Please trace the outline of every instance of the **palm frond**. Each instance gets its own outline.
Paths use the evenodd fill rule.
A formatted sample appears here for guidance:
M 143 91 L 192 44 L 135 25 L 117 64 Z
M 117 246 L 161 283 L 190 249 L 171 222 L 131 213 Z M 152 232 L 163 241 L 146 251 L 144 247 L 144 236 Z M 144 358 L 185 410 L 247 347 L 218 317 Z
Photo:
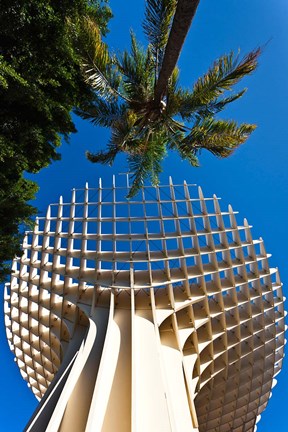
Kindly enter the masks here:
M 229 90 L 242 79 L 253 72 L 257 66 L 257 61 L 261 52 L 260 48 L 249 53 L 240 62 L 238 54 L 235 58 L 234 52 L 232 52 L 219 58 L 204 76 L 197 81 L 194 87 L 194 95 L 200 99 L 203 104 L 222 95 L 224 91 Z
M 122 55 L 115 57 L 115 61 L 120 72 L 129 80 L 139 82 L 139 78 L 141 80 L 144 71 L 145 55 L 145 51 L 143 47 L 138 43 L 135 35 L 133 31 L 130 32 L 131 44 L 131 48 L 130 52 L 126 50 L 124 50 Z
M 100 163 L 105 165 L 109 165 L 111 166 L 114 162 L 115 158 L 120 151 L 120 149 L 115 146 L 109 146 L 108 144 L 108 149 L 106 152 L 102 151 L 95 153 L 86 152 L 86 156 L 89 161 L 95 163 Z
M 185 137 L 186 130 L 184 130 L 184 125 L 178 122 L 171 118 L 167 118 L 167 119 L 163 128 L 167 134 L 168 136 L 168 143 L 167 145 L 169 149 L 175 148 L 175 144 L 183 140 Z
M 179 146 L 178 147 L 177 149 L 182 160 L 186 160 L 194 167 L 198 167 L 200 166 L 198 157 L 196 156 L 196 152 L 192 152 L 192 151 L 187 149 L 187 147 L 183 147 Z
M 180 115 L 182 119 L 190 121 L 192 119 L 196 120 L 199 118 L 210 117 L 218 113 L 224 109 L 226 105 L 235 101 L 240 98 L 246 93 L 247 89 L 244 89 L 237 93 L 227 97 L 221 98 L 216 98 L 204 103 L 192 92 L 180 89 L 174 93 L 172 98 L 172 102 L 174 105 L 174 112 L 177 111 Z
M 231 103 L 237 100 L 243 96 L 246 93 L 247 89 L 247 87 L 239 92 L 230 96 L 223 98 L 216 99 L 215 101 L 212 101 L 208 104 L 201 107 L 197 110 L 197 115 L 199 115 L 202 117 L 206 116 L 204 117 L 210 116 L 216 114 L 224 109 L 226 105 Z
M 257 68 L 257 61 L 261 52 L 260 48 L 246 55 L 243 59 L 239 61 L 239 56 L 235 56 L 233 52 L 219 58 L 203 77 L 199 78 L 195 84 L 192 92 L 183 91 L 178 93 L 179 103 L 179 113 L 183 119 L 190 119 L 199 111 L 200 115 L 206 115 L 218 112 L 226 105 L 239 98 L 244 94 L 244 90 L 228 98 L 218 99 L 226 91 L 228 91 L 242 79 L 246 76 L 251 74 Z
M 120 120 L 124 113 L 126 109 L 126 104 L 119 104 L 115 101 L 108 101 L 98 98 L 91 104 L 85 109 L 79 109 L 75 110 L 75 113 L 85 120 L 89 120 L 92 124 L 101 126 L 106 127 L 111 127 L 116 122 Z
M 148 41 L 151 45 L 153 54 L 156 62 L 156 66 L 157 70 L 161 67 L 165 47 L 167 43 L 171 25 L 172 18 L 176 10 L 177 0 L 146 0 L 145 18 L 143 24 L 144 33 L 146 34 Z
M 112 165 L 117 154 L 121 152 L 125 152 L 129 154 L 133 154 L 135 152 L 139 152 L 139 146 L 135 137 L 134 127 L 135 117 L 133 113 L 125 108 L 124 106 L 119 106 L 121 107 L 116 108 L 116 115 L 118 115 L 123 108 L 123 114 L 113 120 L 111 126 L 111 136 L 107 145 L 107 151 L 102 150 L 96 153 L 86 152 L 86 156 L 88 160 L 95 163 L 99 163 Z M 112 116 L 114 114 L 112 111 Z
M 132 110 L 126 110 L 122 117 L 118 121 L 114 122 L 111 131 L 110 143 L 118 147 L 122 151 L 131 154 L 139 151 L 139 130 L 138 126 L 135 126 L 135 121 L 137 118 Z
M 159 182 L 159 176 L 162 171 L 161 163 L 166 154 L 167 135 L 159 134 L 155 134 L 148 131 L 142 142 L 142 152 L 129 155 L 128 160 L 130 171 L 134 173 L 132 177 L 133 183 L 128 194 L 127 198 L 132 198 L 139 190 L 143 186 L 144 182 L 147 178 L 150 178 L 152 185 L 157 186 Z
M 124 94 L 126 94 L 127 98 L 131 100 L 147 101 L 153 92 L 154 84 L 153 70 L 154 66 L 151 50 L 149 47 L 146 51 L 139 45 L 133 32 L 131 32 L 131 53 L 125 50 L 122 55 L 115 58 L 115 62 L 119 70 L 123 77 L 122 85 Z
M 248 124 L 244 123 L 238 126 L 236 122 L 224 120 L 215 120 L 211 118 L 197 123 L 192 129 L 191 133 L 179 144 L 179 152 L 185 154 L 189 154 L 190 151 L 193 155 L 197 155 L 202 149 L 206 149 L 216 156 L 222 158 L 228 157 L 239 145 L 243 144 L 254 130 L 255 130 L 256 126 L 252 124 Z
M 84 17 L 82 22 L 80 36 L 80 50 L 82 58 L 82 70 L 87 82 L 96 92 L 100 96 L 107 99 L 119 96 L 118 88 L 120 81 L 120 76 L 115 69 L 112 56 L 109 53 L 107 45 L 102 40 L 100 31 L 96 23 L 90 17 Z
M 166 101 L 166 105 L 167 103 L 166 109 L 167 113 L 172 116 L 178 114 L 179 112 L 179 97 L 177 97 L 177 96 L 179 92 L 178 85 L 179 87 L 179 68 L 177 67 L 176 66 L 168 82 L 168 87 Z

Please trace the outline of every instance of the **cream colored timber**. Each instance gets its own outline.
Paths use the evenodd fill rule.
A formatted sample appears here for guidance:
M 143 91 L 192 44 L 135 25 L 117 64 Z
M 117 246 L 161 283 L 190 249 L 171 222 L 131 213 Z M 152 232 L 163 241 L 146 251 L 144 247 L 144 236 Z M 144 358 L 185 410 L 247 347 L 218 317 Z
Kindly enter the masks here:
M 63 432 L 69 431 L 73 432 L 85 430 L 96 379 L 98 371 L 107 326 L 108 314 L 108 309 L 101 308 L 93 318 L 90 318 L 89 330 L 83 347 L 83 351 L 79 351 L 77 358 L 74 364 L 66 384 L 66 392 L 63 401 L 59 400 L 51 420 L 57 421 L 57 428 L 52 421 L 49 425 L 46 432 L 52 432 L 56 431 Z M 59 404 L 59 411 L 57 409 Z
M 261 413 L 265 409 L 280 370 L 284 354 L 285 330 L 282 288 L 278 271 L 270 268 L 262 238 L 254 241 L 247 220 L 241 225 L 237 224 L 235 212 L 230 205 L 226 211 L 221 210 L 219 197 L 206 198 L 201 189 L 189 184 L 174 185 L 171 178 L 167 186 L 143 188 L 140 197 L 129 201 L 125 199 L 130 184 L 117 187 L 113 176 L 112 187 L 105 187 L 100 180 L 98 188 L 73 189 L 71 202 L 64 202 L 61 196 L 58 204 L 49 206 L 46 216 L 38 220 L 33 232 L 27 233 L 23 246 L 25 254 L 13 262 L 14 273 L 4 295 L 5 320 L 8 341 L 23 377 L 41 403 L 25 430 L 31 432 L 182 432 L 254 432 Z
M 25 432 L 34 432 L 45 431 L 55 408 L 70 372 L 78 353 L 84 337 L 87 331 L 87 327 L 78 326 L 75 330 L 73 337 L 70 342 L 69 346 L 64 359 L 53 381 L 46 392 L 34 414 L 25 429 Z
M 137 310 L 134 312 L 133 327 L 133 364 L 132 368 L 133 376 L 133 384 L 132 382 L 133 394 L 132 402 L 133 410 L 133 431 L 138 432 L 144 432 L 148 430 L 155 431 L 172 431 L 171 420 L 171 414 L 168 405 L 168 397 L 166 387 L 164 382 L 163 365 L 162 366 L 159 338 L 157 331 L 153 322 L 153 315 L 149 309 L 143 310 Z
M 118 430 L 121 432 L 131 430 L 131 314 L 129 309 L 118 308 L 115 310 L 113 306 L 114 296 L 112 292 L 111 297 L 111 306 L 109 317 L 108 326 L 101 359 L 99 371 L 96 382 L 87 424 L 83 431 L 103 431 Z

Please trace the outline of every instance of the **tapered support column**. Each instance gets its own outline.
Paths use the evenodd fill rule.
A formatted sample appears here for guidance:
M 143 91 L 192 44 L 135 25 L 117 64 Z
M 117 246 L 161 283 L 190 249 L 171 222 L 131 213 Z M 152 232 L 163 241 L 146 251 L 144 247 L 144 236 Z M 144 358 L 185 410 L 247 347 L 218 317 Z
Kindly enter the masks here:
M 87 333 L 83 338 L 78 350 L 65 369 L 56 376 L 53 387 L 62 391 L 55 390 L 45 402 L 43 401 L 34 418 L 26 428 L 26 432 L 85 432 L 148 432 L 184 432 L 191 432 L 199 430 L 193 427 L 187 397 L 181 356 L 176 346 L 162 345 L 158 327 L 153 320 L 151 310 L 137 310 L 115 307 L 112 291 L 110 305 L 94 308 L 90 318 Z

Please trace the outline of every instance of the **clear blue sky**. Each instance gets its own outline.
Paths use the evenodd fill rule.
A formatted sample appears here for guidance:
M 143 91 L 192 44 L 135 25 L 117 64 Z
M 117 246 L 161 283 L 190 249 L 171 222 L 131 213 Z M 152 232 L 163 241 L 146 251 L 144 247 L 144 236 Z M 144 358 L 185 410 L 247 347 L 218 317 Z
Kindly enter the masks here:
M 231 203 L 234 209 L 240 212 L 239 221 L 245 217 L 253 226 L 253 238 L 263 237 L 267 251 L 273 254 L 269 265 L 279 267 L 284 287 L 284 294 L 288 289 L 288 276 L 287 272 L 288 242 L 287 217 L 288 209 L 288 151 L 288 117 L 287 110 L 288 84 L 288 34 L 287 30 L 288 16 L 288 0 L 201 0 L 198 12 L 187 40 L 180 61 L 181 81 L 184 86 L 191 86 L 197 77 L 205 72 L 214 59 L 227 52 L 240 48 L 243 54 L 270 40 L 261 58 L 258 70 L 242 84 L 250 89 L 248 93 L 224 113 L 224 117 L 258 124 L 258 128 L 248 142 L 239 149 L 228 160 L 218 160 L 203 152 L 201 159 L 201 167 L 196 169 L 181 161 L 176 154 L 170 154 L 165 161 L 162 182 L 166 181 L 170 174 L 176 182 L 187 181 L 201 185 L 206 196 L 215 193 L 223 199 L 223 205 Z M 41 186 L 35 204 L 39 209 L 39 213 L 44 215 L 48 204 L 55 202 L 62 193 L 68 200 L 72 187 L 83 187 L 85 181 L 96 185 L 100 176 L 110 185 L 112 174 L 126 170 L 125 158 L 120 158 L 113 168 L 94 165 L 85 160 L 84 151 L 103 148 L 107 139 L 107 133 L 75 118 L 78 131 L 72 138 L 69 145 L 64 143 L 61 149 L 62 161 L 55 163 L 49 168 L 44 170 L 35 178 Z M 0 351 L 1 361 L 0 388 L 0 432 L 21 432 L 36 406 L 36 400 L 21 377 L 6 342 L 1 311 Z M 112 0 L 111 5 L 115 16 L 110 25 L 109 43 L 116 51 L 129 45 L 129 28 L 133 28 L 144 43 L 140 25 L 144 8 L 144 0 L 123 1 Z M 288 380 L 288 362 L 284 362 L 284 370 L 278 377 L 278 384 L 259 425 L 258 432 L 288 432 L 288 414 L 286 407 Z

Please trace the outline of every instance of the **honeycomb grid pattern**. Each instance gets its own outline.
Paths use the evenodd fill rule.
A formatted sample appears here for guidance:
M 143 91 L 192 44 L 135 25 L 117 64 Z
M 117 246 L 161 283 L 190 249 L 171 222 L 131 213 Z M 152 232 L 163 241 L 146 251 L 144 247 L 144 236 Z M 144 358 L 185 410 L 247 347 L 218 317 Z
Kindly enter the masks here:
M 34 231 L 27 233 L 23 244 L 24 252 L 22 257 L 14 260 L 11 282 L 5 289 L 5 320 L 8 340 L 22 375 L 39 400 L 44 396 L 63 360 L 77 326 L 89 327 L 89 316 L 93 307 L 100 304 L 109 307 L 113 295 L 114 308 L 130 309 L 135 312 L 151 310 L 161 346 L 173 347 L 179 354 L 185 380 L 185 389 L 191 416 L 191 431 L 210 432 L 253 432 L 261 413 L 265 408 L 282 365 L 285 327 L 282 289 L 278 271 L 270 267 L 262 238 L 253 241 L 247 220 L 241 225 L 237 225 L 236 214 L 230 205 L 227 211 L 220 210 L 219 200 L 215 195 L 211 198 L 204 197 L 202 190 L 194 185 L 173 185 L 171 178 L 168 185 L 157 187 L 143 187 L 140 198 L 126 201 L 128 185 L 116 187 L 114 177 L 112 187 L 103 187 L 100 179 L 98 188 L 73 189 L 71 202 L 65 203 L 61 197 L 58 204 L 49 206 L 46 217 L 37 219 Z

